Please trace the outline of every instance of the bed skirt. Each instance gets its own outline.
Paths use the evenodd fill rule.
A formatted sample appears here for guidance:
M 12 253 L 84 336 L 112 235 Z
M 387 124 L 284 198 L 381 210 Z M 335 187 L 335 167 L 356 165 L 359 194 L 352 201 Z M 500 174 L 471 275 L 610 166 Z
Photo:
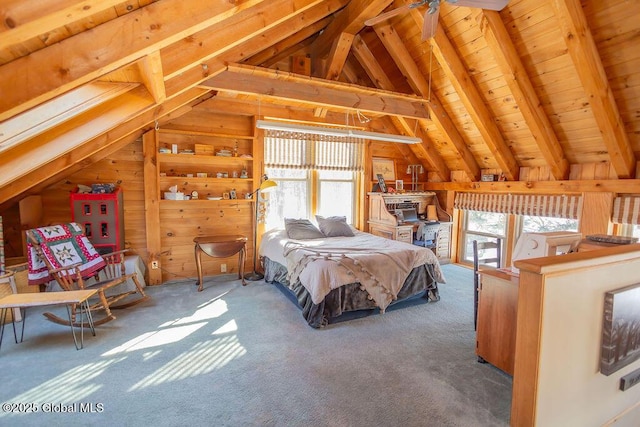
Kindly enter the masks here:
M 353 283 L 334 289 L 318 304 L 314 304 L 309 293 L 298 280 L 292 284 L 287 280 L 287 269 L 282 265 L 264 256 L 263 261 L 265 273 L 265 281 L 274 284 L 279 284 L 293 295 L 302 311 L 303 316 L 310 326 L 316 328 L 321 328 L 329 324 L 334 323 L 347 314 L 363 310 L 373 311 L 378 309 L 374 301 L 370 300 L 367 292 L 360 289 L 360 283 Z M 393 301 L 387 309 L 400 302 L 415 298 L 421 298 L 427 301 L 439 301 L 439 295 L 437 283 L 434 279 L 434 274 L 430 265 L 426 264 L 412 269 L 398 294 L 397 300 Z

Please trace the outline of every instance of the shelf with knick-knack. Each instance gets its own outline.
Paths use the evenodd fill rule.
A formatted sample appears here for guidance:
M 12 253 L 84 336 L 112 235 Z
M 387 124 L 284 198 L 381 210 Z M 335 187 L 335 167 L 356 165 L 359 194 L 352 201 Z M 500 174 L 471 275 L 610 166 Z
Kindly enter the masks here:
M 168 153 L 158 153 L 158 159 L 161 165 L 164 164 L 178 165 L 188 167 L 195 167 L 205 165 L 231 165 L 239 167 L 249 167 L 253 159 L 252 157 L 230 157 L 207 155 L 197 155 L 199 154 L 188 155 Z

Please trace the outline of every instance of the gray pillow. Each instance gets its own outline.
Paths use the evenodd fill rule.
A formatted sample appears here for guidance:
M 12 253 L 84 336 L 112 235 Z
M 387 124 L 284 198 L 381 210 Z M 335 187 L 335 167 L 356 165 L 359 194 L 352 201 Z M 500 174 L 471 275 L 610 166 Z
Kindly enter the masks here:
M 303 240 L 309 239 L 324 238 L 324 234 L 307 219 L 299 219 L 285 218 L 285 229 L 288 237 L 292 239 Z
M 320 231 L 327 237 L 338 237 L 342 236 L 349 237 L 353 237 L 354 234 L 351 228 L 346 221 L 346 217 L 342 216 L 334 216 L 326 218 L 316 214 L 316 219 L 319 225 Z

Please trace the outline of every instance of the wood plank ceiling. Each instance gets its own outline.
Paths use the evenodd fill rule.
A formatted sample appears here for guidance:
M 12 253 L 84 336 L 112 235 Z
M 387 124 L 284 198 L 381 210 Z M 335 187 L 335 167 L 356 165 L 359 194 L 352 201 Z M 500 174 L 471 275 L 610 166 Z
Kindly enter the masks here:
M 628 0 L 513 0 L 500 12 L 457 6 L 442 1 L 438 28 L 432 39 L 421 40 L 424 7 L 415 8 L 368 28 L 365 21 L 391 9 L 411 4 L 410 0 L 127 0 L 41 0 L 35 6 L 22 0 L 4 0 L 0 8 L 0 206 L 5 206 L 109 155 L 139 137 L 144 131 L 187 112 L 196 105 L 236 112 L 344 124 L 347 116 L 366 115 L 371 129 L 419 136 L 424 143 L 401 148 L 423 164 L 434 181 L 478 181 L 483 170 L 499 170 L 511 181 L 521 179 L 524 171 L 545 180 L 565 180 L 575 165 L 594 165 L 612 179 L 635 178 L 640 152 L 640 1 Z M 291 56 L 310 57 L 312 76 L 291 73 Z

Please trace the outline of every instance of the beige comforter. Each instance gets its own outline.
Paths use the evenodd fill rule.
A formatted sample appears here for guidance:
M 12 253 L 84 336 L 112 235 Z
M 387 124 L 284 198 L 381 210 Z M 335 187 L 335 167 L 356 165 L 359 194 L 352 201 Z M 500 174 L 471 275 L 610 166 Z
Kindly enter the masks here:
M 319 304 L 331 290 L 350 283 L 359 282 L 382 312 L 396 297 L 412 269 L 424 264 L 434 265 L 435 280 L 440 283 L 445 283 L 437 258 L 429 249 L 387 239 L 356 231 L 356 237 L 339 237 L 301 241 L 286 239 L 280 236 L 278 242 L 285 247 L 283 252 L 291 284 L 298 279 L 309 292 L 314 303 Z

